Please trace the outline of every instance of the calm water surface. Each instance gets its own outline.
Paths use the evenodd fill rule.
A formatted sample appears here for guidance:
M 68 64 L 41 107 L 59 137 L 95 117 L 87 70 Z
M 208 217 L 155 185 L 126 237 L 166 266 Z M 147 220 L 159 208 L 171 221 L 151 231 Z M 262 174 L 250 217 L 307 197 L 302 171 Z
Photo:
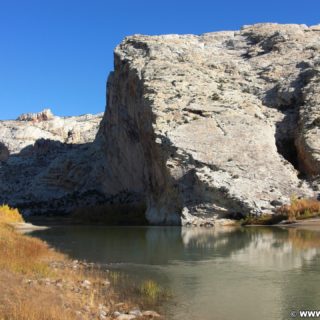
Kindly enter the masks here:
M 320 230 L 285 229 L 273 228 L 244 228 L 234 229 L 230 228 L 214 229 L 168 227 L 73 227 L 69 226 L 34 232 L 33 234 L 76 259 L 109 264 L 111 268 L 120 269 L 142 279 L 154 279 L 173 294 L 172 301 L 165 304 L 163 311 L 169 320 L 191 320 L 195 319 L 210 320 L 239 320 L 290 319 L 290 310 L 320 309 Z

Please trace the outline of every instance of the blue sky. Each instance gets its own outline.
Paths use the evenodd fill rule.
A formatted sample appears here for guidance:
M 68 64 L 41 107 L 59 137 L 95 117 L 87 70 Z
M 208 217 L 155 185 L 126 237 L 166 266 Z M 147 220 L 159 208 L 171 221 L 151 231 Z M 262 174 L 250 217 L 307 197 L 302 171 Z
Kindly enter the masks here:
M 276 0 L 254 0 L 226 0 L 214 1 L 210 0 L 184 1 L 121 0 L 117 1 L 97 0 L 0 0 L 0 119 L 12 119 L 24 112 L 36 112 L 46 107 L 50 107 L 56 115 L 73 115 L 102 112 L 105 107 L 105 84 L 108 74 L 113 69 L 113 48 L 127 35 L 138 33 L 142 34 L 189 33 L 200 34 L 206 32 L 221 30 L 235 30 L 246 24 L 261 22 L 300 23 L 311 25 L 320 24 L 320 0 L 314 0 Z

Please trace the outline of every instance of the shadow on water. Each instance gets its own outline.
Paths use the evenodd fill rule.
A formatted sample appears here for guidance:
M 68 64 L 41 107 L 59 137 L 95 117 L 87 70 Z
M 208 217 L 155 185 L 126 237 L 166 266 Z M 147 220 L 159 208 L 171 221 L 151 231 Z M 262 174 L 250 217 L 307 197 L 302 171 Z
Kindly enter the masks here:
M 69 226 L 34 232 L 33 235 L 45 240 L 51 245 L 74 258 L 95 262 L 109 264 L 110 268 L 122 270 L 136 278 L 145 279 L 153 279 L 174 294 L 172 300 L 163 307 L 169 319 L 179 320 L 186 319 L 203 319 L 207 320 L 222 319 L 287 319 L 291 310 L 311 308 L 316 310 L 320 305 L 320 292 L 317 287 L 320 280 L 320 230 L 311 230 L 268 228 L 229 228 L 213 229 L 166 227 L 99 227 Z

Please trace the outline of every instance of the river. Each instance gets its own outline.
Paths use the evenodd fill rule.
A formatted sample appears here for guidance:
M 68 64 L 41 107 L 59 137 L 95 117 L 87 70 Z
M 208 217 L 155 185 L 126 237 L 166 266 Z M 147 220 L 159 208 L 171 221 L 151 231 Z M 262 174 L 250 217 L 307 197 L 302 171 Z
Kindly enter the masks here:
M 301 310 L 320 310 L 320 229 L 311 230 L 305 229 L 268 227 L 226 228 L 135 227 L 64 226 L 33 232 L 33 235 L 46 241 L 52 246 L 74 258 L 108 265 L 112 269 L 124 271 L 133 277 L 144 279 L 151 279 L 157 282 L 173 296 L 161 307 L 168 320 L 191 320 L 195 319 L 210 320 L 269 320 L 290 319 L 290 312 Z

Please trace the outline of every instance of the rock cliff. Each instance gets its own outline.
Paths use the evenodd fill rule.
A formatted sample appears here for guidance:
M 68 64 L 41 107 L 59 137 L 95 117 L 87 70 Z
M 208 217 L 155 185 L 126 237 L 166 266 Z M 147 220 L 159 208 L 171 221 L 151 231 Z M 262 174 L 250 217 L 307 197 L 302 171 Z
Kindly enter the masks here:
M 113 177 L 116 177 L 116 190 L 131 190 L 145 194 L 147 205 L 146 216 L 152 224 L 174 224 L 207 221 L 220 217 L 271 212 L 278 206 L 289 201 L 290 196 L 313 197 L 318 187 L 317 177 L 320 169 L 320 123 L 320 94 L 320 26 L 264 24 L 245 26 L 239 31 L 209 33 L 200 36 L 190 35 L 143 36 L 139 35 L 128 37 L 115 49 L 115 71 L 109 76 L 107 106 L 100 133 L 104 138 L 104 151 Z
M 49 111 L 36 115 L 23 115 L 18 121 L 0 122 L 0 154 L 2 166 L 0 172 L 1 202 L 16 202 L 32 211 L 52 206 L 53 211 L 59 206 L 69 211 L 75 207 L 100 203 L 145 202 L 147 207 L 146 216 L 151 224 L 213 223 L 218 218 L 273 212 L 277 206 L 288 202 L 291 196 L 312 197 L 318 195 L 320 166 L 320 26 L 264 24 L 243 27 L 240 31 L 217 32 L 200 35 L 129 36 L 114 51 L 114 71 L 110 74 L 107 86 L 107 106 L 96 138 L 94 139 L 101 116 L 89 116 L 64 119 L 56 118 Z M 33 203 L 32 210 L 25 203 Z
M 100 158 L 97 144 L 93 143 L 101 120 L 103 115 L 85 115 L 77 117 L 67 117 L 63 118 L 54 116 L 48 109 L 36 114 L 24 114 L 14 121 L 0 121 L 0 203 L 8 203 L 13 206 L 17 206 L 24 214 L 35 213 L 63 213 L 72 211 L 76 207 L 96 204 L 104 200 L 105 196 L 100 192 L 99 175 L 101 171 L 99 164 Z

